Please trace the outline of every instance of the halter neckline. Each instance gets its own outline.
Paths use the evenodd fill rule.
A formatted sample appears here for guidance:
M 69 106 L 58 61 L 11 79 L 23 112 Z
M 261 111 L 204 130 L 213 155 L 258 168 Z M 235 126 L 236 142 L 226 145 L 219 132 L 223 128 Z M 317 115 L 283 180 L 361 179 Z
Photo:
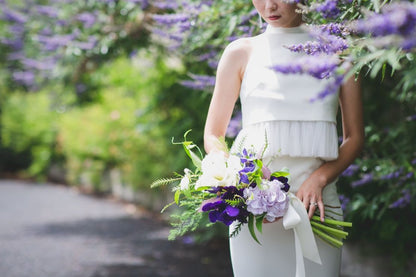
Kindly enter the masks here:
M 273 27 L 271 24 L 267 25 L 266 30 L 265 32 L 269 34 L 277 34 L 294 33 L 305 33 L 305 26 L 304 24 L 294 27 Z

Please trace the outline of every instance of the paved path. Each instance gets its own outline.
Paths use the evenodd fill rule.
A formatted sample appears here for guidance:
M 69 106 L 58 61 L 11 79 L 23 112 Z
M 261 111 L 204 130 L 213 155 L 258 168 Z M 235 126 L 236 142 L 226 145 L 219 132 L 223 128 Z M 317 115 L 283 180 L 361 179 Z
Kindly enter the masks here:
M 168 227 L 153 215 L 136 209 L 132 206 L 107 199 L 96 198 L 82 194 L 68 187 L 43 184 L 32 184 L 18 181 L 0 180 L 0 277 L 144 277 L 175 276 L 187 277 L 204 276 L 228 277 L 232 276 L 228 253 L 227 241 L 212 242 L 205 246 L 198 246 L 177 241 L 173 242 L 166 240 Z

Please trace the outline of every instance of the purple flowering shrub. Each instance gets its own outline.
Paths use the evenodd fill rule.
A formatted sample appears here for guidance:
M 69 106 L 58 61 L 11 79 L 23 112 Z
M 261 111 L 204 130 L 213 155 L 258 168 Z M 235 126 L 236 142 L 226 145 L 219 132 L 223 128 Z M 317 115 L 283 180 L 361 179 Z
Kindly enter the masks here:
M 36 90 L 41 88 L 51 81 L 70 80 L 78 94 L 84 93 L 88 84 L 84 84 L 84 75 L 94 69 L 101 63 L 106 62 L 112 57 L 118 56 L 124 53 L 131 53 L 139 47 L 146 45 L 149 37 L 149 32 L 144 26 L 147 19 L 145 15 L 150 6 L 146 0 L 132 0 L 116 1 L 112 0 L 98 1 L 75 1 L 71 0 L 61 1 L 52 0 L 39 3 L 27 0 L 20 5 L 7 1 L 1 4 L 0 21 L 4 30 L 0 36 L 0 44 L 6 53 L 3 58 L 10 74 L 10 84 L 16 87 L 22 86 L 29 90 Z
M 415 197 L 416 193 L 416 155 L 414 144 L 416 137 L 416 122 L 413 118 L 415 101 L 410 99 L 404 103 L 401 96 L 392 92 L 397 84 L 397 77 L 390 77 L 388 70 L 382 86 L 378 85 L 379 80 L 369 80 L 363 84 L 364 109 L 366 121 L 366 144 L 362 156 L 341 175 L 338 186 L 346 218 L 354 223 L 354 227 L 351 232 L 351 240 L 372 242 L 384 253 L 389 252 L 397 267 L 399 274 L 406 277 L 407 264 L 413 260 L 411 253 L 415 252 L 416 246 L 413 235 L 416 228 L 416 224 L 408 219 L 414 217 L 416 213 Z M 361 233 L 364 228 L 366 230 L 365 234 Z

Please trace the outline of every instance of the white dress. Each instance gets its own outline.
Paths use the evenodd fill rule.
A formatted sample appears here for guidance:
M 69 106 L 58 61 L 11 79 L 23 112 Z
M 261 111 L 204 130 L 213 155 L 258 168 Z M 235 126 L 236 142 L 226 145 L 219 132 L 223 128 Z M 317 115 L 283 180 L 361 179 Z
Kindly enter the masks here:
M 303 181 L 325 161 L 336 159 L 338 155 L 338 139 L 336 127 L 336 117 L 338 106 L 338 95 L 331 95 L 323 100 L 311 101 L 323 88 L 325 81 L 321 81 L 305 75 L 285 75 L 271 71 L 270 66 L 280 63 L 286 63 L 301 54 L 290 52 L 285 46 L 304 42 L 311 39 L 304 27 L 286 28 L 274 28 L 269 26 L 266 32 L 252 39 L 253 47 L 241 86 L 240 97 L 243 119 L 243 129 L 238 135 L 231 151 L 236 152 L 241 146 L 261 151 L 267 142 L 267 147 L 263 157 L 273 172 L 284 167 L 290 168 L 290 192 L 296 193 Z M 281 219 L 277 222 L 263 225 L 263 232 L 257 236 L 262 245 L 257 244 L 251 236 L 246 225 L 236 237 L 230 239 L 230 248 L 234 277 L 297 277 L 294 231 L 284 229 Z M 305 277 L 338 277 L 340 268 L 341 250 L 333 247 L 315 237 L 322 265 L 304 259 Z M 332 206 L 340 206 L 334 182 L 323 189 L 323 202 Z M 337 212 L 342 213 L 340 207 Z M 232 224 L 230 231 L 234 230 Z

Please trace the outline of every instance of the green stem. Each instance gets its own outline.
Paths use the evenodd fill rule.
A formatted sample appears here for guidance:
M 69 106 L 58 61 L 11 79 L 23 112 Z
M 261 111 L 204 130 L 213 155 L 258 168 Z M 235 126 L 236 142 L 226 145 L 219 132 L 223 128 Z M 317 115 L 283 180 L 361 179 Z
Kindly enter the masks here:
M 330 236 L 318 229 L 314 227 L 312 227 L 313 232 L 325 241 L 334 246 L 338 248 L 339 248 L 343 245 L 342 241 L 336 239 Z
M 352 223 L 350 222 L 341 221 L 329 219 L 325 218 L 324 223 L 331 225 L 337 225 L 347 227 L 352 227 Z M 317 221 L 320 221 L 320 218 L 317 216 L 314 216 L 311 218 Z
M 311 220 L 311 225 L 317 228 L 327 232 L 328 233 L 338 238 L 345 239 L 348 235 L 348 233 L 344 231 L 334 228 L 328 226 L 312 221 Z

